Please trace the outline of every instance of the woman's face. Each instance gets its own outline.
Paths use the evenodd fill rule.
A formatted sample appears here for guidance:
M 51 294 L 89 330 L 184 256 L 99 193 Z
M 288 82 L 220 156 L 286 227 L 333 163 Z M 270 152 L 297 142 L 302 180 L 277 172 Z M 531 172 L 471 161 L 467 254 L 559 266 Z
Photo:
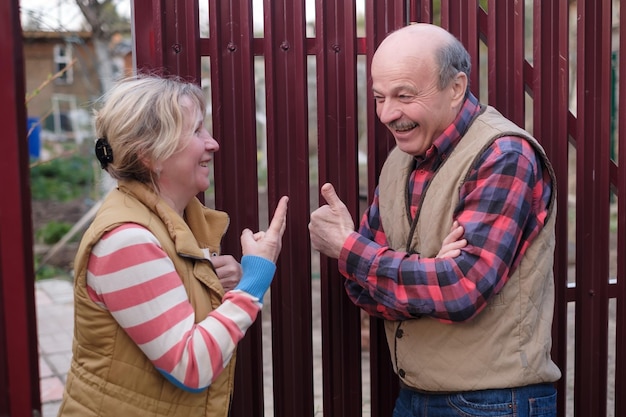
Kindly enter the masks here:
M 180 212 L 196 194 L 203 193 L 209 186 L 210 163 L 214 152 L 219 151 L 219 144 L 209 133 L 204 125 L 204 116 L 197 105 L 188 97 L 182 97 L 181 102 L 184 114 L 184 129 L 180 141 L 180 149 L 170 157 L 160 163 L 157 168 L 158 176 L 157 181 L 162 197 L 170 200 Z

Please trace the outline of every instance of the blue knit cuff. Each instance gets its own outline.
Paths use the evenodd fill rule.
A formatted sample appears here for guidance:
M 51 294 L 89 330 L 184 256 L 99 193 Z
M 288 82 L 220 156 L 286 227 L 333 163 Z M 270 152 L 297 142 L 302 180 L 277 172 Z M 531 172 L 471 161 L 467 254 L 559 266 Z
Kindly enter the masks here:
M 271 283 L 277 266 L 272 262 L 262 257 L 250 255 L 246 255 L 242 257 L 241 263 L 243 271 L 243 276 L 239 283 L 235 289 L 243 291 L 256 297 L 262 303 L 264 295 Z

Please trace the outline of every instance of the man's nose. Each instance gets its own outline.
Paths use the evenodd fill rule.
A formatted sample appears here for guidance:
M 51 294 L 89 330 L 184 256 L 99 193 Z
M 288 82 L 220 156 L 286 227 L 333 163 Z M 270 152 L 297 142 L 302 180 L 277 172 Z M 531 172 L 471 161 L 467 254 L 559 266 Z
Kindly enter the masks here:
M 398 107 L 397 104 L 390 100 L 386 100 L 386 101 L 378 105 L 378 116 L 380 120 L 383 124 L 387 124 L 396 120 L 401 117 L 401 112 Z

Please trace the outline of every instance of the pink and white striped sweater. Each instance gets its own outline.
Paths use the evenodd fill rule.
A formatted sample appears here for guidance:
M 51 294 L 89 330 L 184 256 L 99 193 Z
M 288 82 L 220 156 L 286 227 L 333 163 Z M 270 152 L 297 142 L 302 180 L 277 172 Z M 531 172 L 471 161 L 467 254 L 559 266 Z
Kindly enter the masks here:
M 165 377 L 180 388 L 194 392 L 204 390 L 220 374 L 230 359 L 238 343 L 255 319 L 262 306 L 263 295 L 269 286 L 276 266 L 265 258 L 253 257 L 254 268 L 248 267 L 242 258 L 243 276 L 238 286 L 225 294 L 222 304 L 199 323 L 194 323 L 194 311 L 188 299 L 185 289 L 173 263 L 161 247 L 155 236 L 144 227 L 134 224 L 125 224 L 109 232 L 94 246 L 88 262 L 87 288 L 92 300 L 102 308 L 108 310 L 119 324 Z

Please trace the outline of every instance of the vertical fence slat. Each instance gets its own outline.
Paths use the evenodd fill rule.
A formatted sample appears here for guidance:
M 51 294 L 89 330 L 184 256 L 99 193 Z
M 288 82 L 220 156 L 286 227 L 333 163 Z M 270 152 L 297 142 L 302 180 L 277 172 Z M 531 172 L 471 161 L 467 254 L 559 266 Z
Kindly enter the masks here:
M 488 84 L 489 88 L 488 95 L 489 104 L 493 106 L 519 126 L 525 128 L 524 88 L 523 84 L 524 56 L 524 2 L 513 0 L 488 0 Z
M 433 23 L 434 16 L 433 15 L 433 0 L 409 0 L 409 22 Z
M 311 245 L 307 238 L 310 207 L 308 137 L 308 111 L 307 92 L 307 62 L 305 8 L 304 0 L 266 0 L 264 4 L 265 16 L 265 38 L 268 158 L 268 180 L 270 204 L 274 204 L 281 195 L 290 195 L 288 222 L 278 266 L 277 276 L 272 287 L 272 342 L 274 373 L 274 407 L 277 416 L 304 416 L 313 414 L 312 337 L 311 260 Z
M 199 28 L 198 21 L 198 0 L 179 0 L 174 2 L 170 1 L 161 2 L 164 12 L 160 15 L 162 19 L 163 53 L 164 67 L 170 71 L 188 80 L 200 84 Z
M 617 260 L 617 285 L 618 291 L 616 315 L 616 328 L 615 389 L 615 416 L 621 416 L 626 415 L 626 397 L 620 393 L 626 392 L 626 355 L 622 354 L 626 351 L 626 257 L 622 255 Z M 619 107 L 618 120 L 618 196 L 617 254 L 626 254 L 626 106 L 623 101 Z M 626 97 L 626 60 L 622 58 L 626 53 L 626 24 L 619 27 L 620 62 L 619 67 L 619 92 L 618 97 L 622 98 Z M 626 21 L 626 7 L 622 3 L 619 22 Z
M 358 223 L 359 217 L 359 189 L 357 155 L 358 149 L 358 126 L 356 64 L 356 7 L 354 3 L 341 0 L 316 1 L 317 66 L 318 162 L 319 185 L 330 181 Z M 360 416 L 362 411 L 360 321 L 359 309 L 347 298 L 343 283 L 344 279 L 339 273 L 336 260 L 321 256 L 321 276 L 322 356 L 323 382 L 323 415 L 329 417 L 343 417 Z M 326 203 L 320 196 L 320 205 Z
M 0 205 L 0 387 L 0 415 L 19 417 L 28 417 L 41 410 L 38 363 L 37 327 L 34 294 L 33 248 L 29 178 L 29 156 L 26 129 L 26 118 L 24 68 L 22 40 L 18 1 L 4 1 L 0 6 L 0 47 L 5 60 L 0 68 L 0 103 L 4 104 L 0 117 L 3 126 L 2 151 L 0 158 L 0 175 L 4 180 Z
M 576 321 L 575 386 L 574 397 L 575 415 L 586 416 L 602 416 L 606 414 L 608 336 L 607 332 L 608 312 L 607 288 L 608 284 L 608 269 L 609 157 L 610 51 L 611 12 L 609 2 L 583 0 L 578 2 L 578 22 L 577 62 L 585 64 L 578 66 L 577 115 L 579 137 L 577 138 L 576 211 Z
M 229 213 L 231 223 L 223 244 L 223 252 L 234 255 L 238 260 L 241 254 L 240 233 L 245 228 L 258 231 L 259 225 L 256 130 L 254 59 L 251 45 L 253 37 L 252 11 L 247 2 L 210 0 L 209 7 L 211 82 L 212 103 L 219 103 L 213 106 L 213 134 L 221 147 L 215 158 L 215 207 Z M 263 416 L 264 403 L 263 378 L 263 357 L 261 321 L 259 317 L 239 345 L 237 351 L 237 365 L 235 373 L 235 386 L 231 415 L 235 417 Z
M 201 82 L 200 60 L 199 23 L 199 8 L 197 0 L 184 0 L 173 2 L 163 2 L 166 4 L 175 3 L 174 15 L 176 16 L 175 32 L 176 42 L 172 42 L 167 58 L 175 64 L 179 74 L 185 78 L 198 84 Z
M 198 16 L 198 0 L 181 0 L 164 2 L 159 0 L 133 0 L 133 29 L 134 43 L 133 58 L 135 69 L 139 72 L 154 72 L 176 74 L 186 79 L 199 83 L 200 67 L 200 58 Z
M 471 57 L 472 65 L 472 70 L 470 76 L 470 86 L 475 95 L 479 98 L 480 77 L 479 64 L 480 60 L 479 51 L 479 46 L 478 11 L 479 7 L 478 0 L 468 0 L 460 2 L 452 2 L 449 0 L 443 0 L 441 6 L 441 26 L 449 31 L 458 38 L 468 51 Z
M 555 309 L 553 325 L 553 357 L 562 372 L 562 378 L 557 383 L 559 416 L 565 416 L 567 365 L 567 301 L 565 294 L 568 283 L 568 232 L 567 228 L 568 216 L 568 135 L 567 122 L 569 101 L 568 88 L 569 79 L 568 56 L 568 0 L 549 2 L 535 0 L 533 12 L 533 63 L 530 92 L 533 98 L 533 107 L 534 135 L 543 146 L 555 170 L 557 181 L 557 206 L 556 243 L 554 259 L 555 294 Z
M 164 64 L 163 53 L 163 37 L 161 19 L 162 12 L 160 0 L 132 0 L 133 27 L 132 25 L 134 45 L 133 46 L 133 63 L 135 71 L 140 72 L 146 69 L 162 68 Z

